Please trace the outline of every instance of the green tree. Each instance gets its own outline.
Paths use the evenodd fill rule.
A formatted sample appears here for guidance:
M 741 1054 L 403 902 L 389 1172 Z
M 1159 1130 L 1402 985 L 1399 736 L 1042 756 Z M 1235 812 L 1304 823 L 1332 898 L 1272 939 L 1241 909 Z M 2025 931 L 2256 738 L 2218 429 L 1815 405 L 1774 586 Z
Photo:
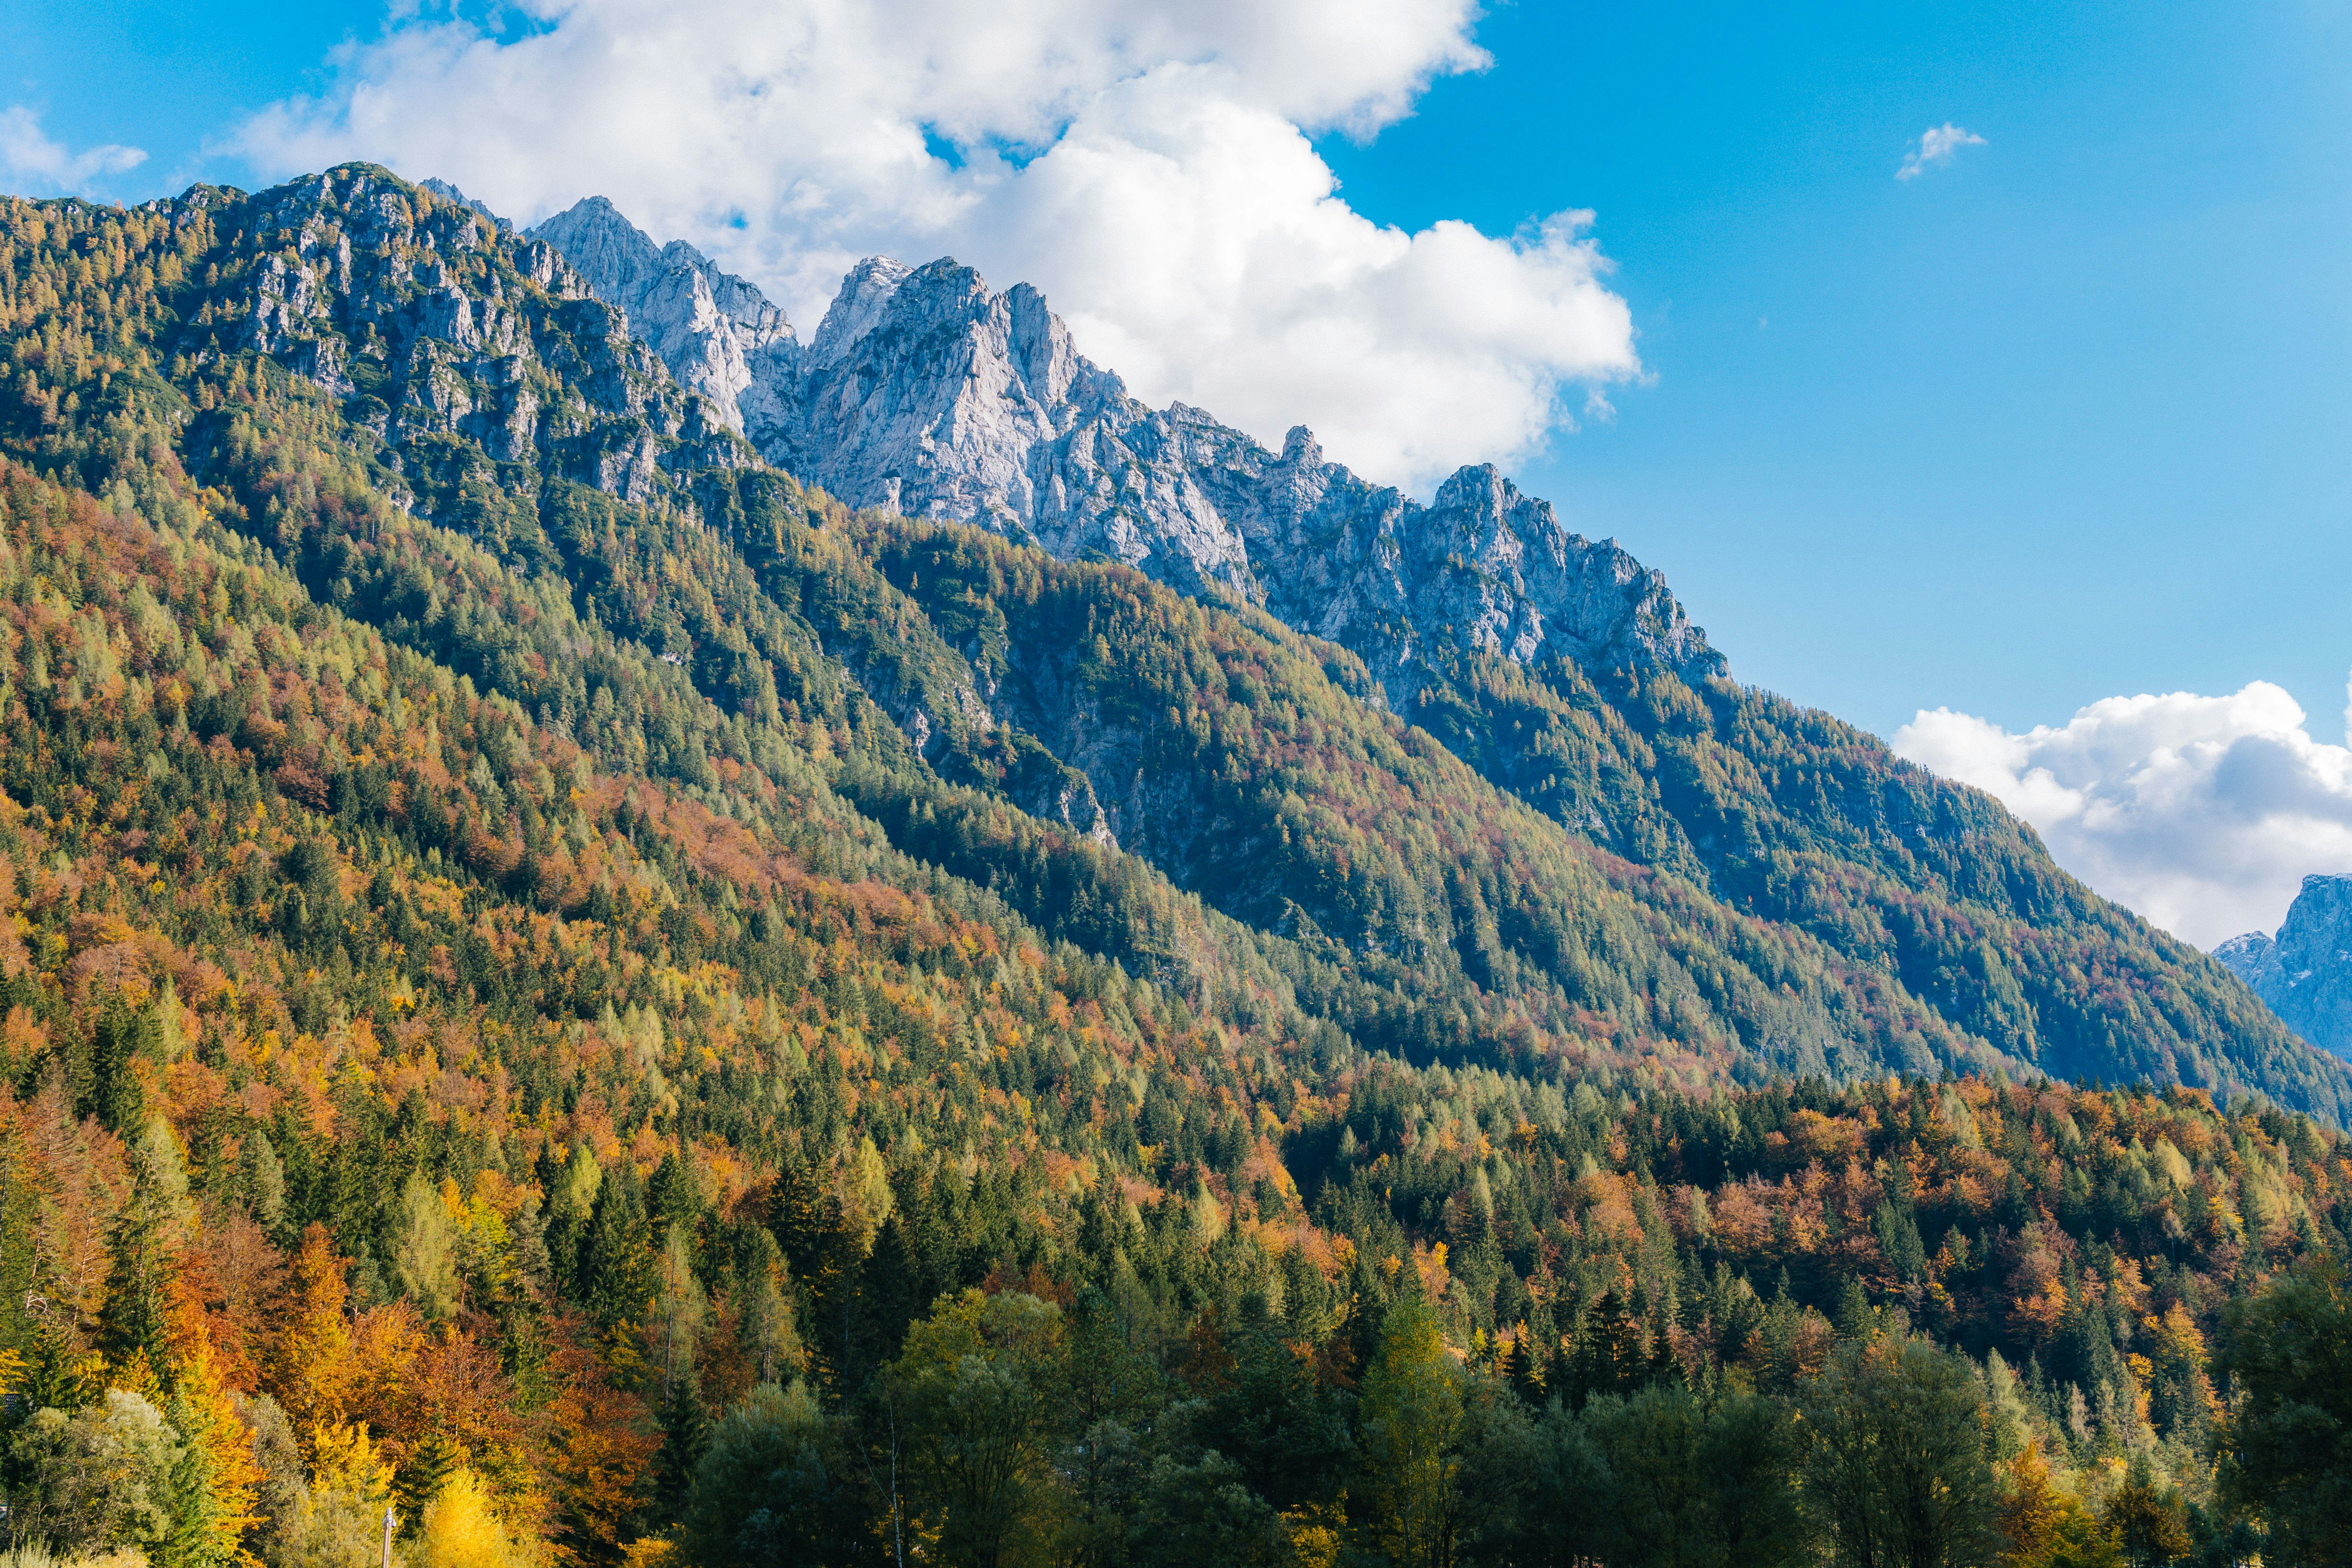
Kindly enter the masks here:
M 1958 1568 L 1992 1560 L 1997 1502 L 1986 1414 L 1976 1377 L 1963 1363 L 1925 1341 L 1885 1336 L 1873 1342 L 1841 1343 L 1822 1373 L 1802 1394 L 1803 1465 L 1808 1498 L 1840 1563 L 1854 1568 Z
M 2283 1274 L 2231 1311 L 2229 1336 L 2220 1363 L 2242 1393 L 2242 1403 L 2226 1417 L 2221 1435 L 2220 1492 L 2226 1502 L 2256 1521 L 2265 1535 L 2264 1561 L 2313 1565 L 2352 1563 L 2352 1295 L 2342 1263 L 2324 1258 Z
M 1612 1481 L 1610 1515 L 1619 1531 L 1609 1561 L 1645 1568 L 1694 1568 L 1719 1561 L 1713 1481 L 1705 1466 L 1708 1420 L 1697 1397 L 1679 1384 L 1655 1384 L 1626 1398 L 1599 1395 L 1583 1411 L 1583 1422 L 1606 1462 Z
M 1572 1568 L 1601 1558 L 1617 1545 L 1613 1478 L 1589 1428 L 1563 1402 L 1555 1399 L 1538 1418 L 1490 1420 L 1465 1457 L 1464 1489 L 1470 1502 L 1471 1521 L 1465 1560 L 1484 1564 Z
M 166 1409 L 168 1424 L 180 1438 L 169 1475 L 167 1500 L 170 1525 L 159 1558 L 167 1568 L 221 1568 L 236 1560 L 236 1537 L 225 1531 L 214 1458 L 203 1438 L 206 1416 L 180 1391 L 175 1391 Z
M 1360 1523 L 1367 1545 L 1400 1568 L 1444 1568 L 1454 1561 L 1464 1521 L 1460 1516 L 1462 1443 L 1465 1433 L 1464 1373 L 1444 1348 L 1434 1310 L 1416 1291 L 1401 1295 L 1384 1317 L 1375 1355 L 1364 1376 L 1359 1414 L 1363 1479 Z
M 1211 1450 L 1189 1464 L 1165 1454 L 1154 1460 L 1133 1514 L 1129 1532 L 1129 1560 L 1139 1568 L 1191 1568 L 1197 1563 L 1244 1568 L 1277 1562 L 1283 1541 L 1274 1508 L 1244 1483 L 1240 1468 L 1223 1455 Z
M 2185 1511 L 2178 1496 L 2159 1489 L 2148 1462 L 2143 1457 L 2133 1461 L 2124 1483 L 2100 1510 L 2101 1522 L 2111 1531 L 2123 1562 L 2129 1568 L 2167 1568 L 2189 1557 L 2192 1548 Z
M 1715 1542 L 1721 1561 L 1734 1568 L 1806 1562 L 1811 1543 L 1796 1482 L 1795 1433 L 1788 1406 L 1780 1401 L 1750 1395 L 1735 1395 L 1722 1400 L 1710 1410 L 1697 1460 L 1710 1489 Z
M 578 1294 L 598 1322 L 608 1328 L 624 1321 L 641 1321 L 660 1286 L 660 1263 L 645 1204 L 643 1186 L 629 1161 L 622 1160 L 602 1176 L 590 1221 L 580 1244 Z
M 412 1173 L 404 1184 L 394 1210 L 390 1248 L 394 1287 L 412 1300 L 429 1321 L 446 1321 L 455 1315 L 459 1302 L 460 1283 L 456 1231 L 438 1190 L 419 1173 Z
M 903 1352 L 884 1372 L 893 1402 L 904 1412 L 920 1512 L 939 1532 L 943 1560 L 970 1568 L 995 1568 L 1038 1534 L 1052 1444 L 1062 1415 L 1061 1315 L 1056 1307 L 1021 1292 L 986 1295 L 976 1289 L 941 1300 L 930 1316 L 910 1328 Z
M 845 1484 L 831 1454 L 831 1439 L 824 1415 L 803 1384 L 796 1380 L 788 1387 L 758 1384 L 716 1425 L 696 1471 L 683 1516 L 679 1543 L 688 1562 L 707 1568 L 783 1568 L 801 1563 L 839 1563 L 855 1560 L 861 1533 L 854 1505 L 862 1500 Z
M 805 1359 L 790 1300 L 784 1291 L 790 1281 L 787 1265 L 772 1234 L 763 1226 L 750 1228 L 750 1239 L 737 1270 L 736 1302 L 741 1313 L 740 1331 L 746 1350 L 753 1361 L 760 1382 L 780 1384 L 799 1373 Z
M 181 1443 L 156 1406 L 135 1394 L 113 1388 L 100 1402 L 70 1413 L 47 1407 L 35 1412 L 8 1443 L 8 1532 L 18 1542 L 45 1542 L 66 1553 L 99 1555 L 124 1547 L 159 1553 L 172 1540 Z
M 132 1146 L 133 1189 L 117 1215 L 109 1237 L 110 1270 L 99 1326 L 98 1347 L 122 1381 L 161 1392 L 170 1382 L 167 1289 L 187 1201 L 187 1181 L 170 1127 L 159 1117 L 151 1121 Z

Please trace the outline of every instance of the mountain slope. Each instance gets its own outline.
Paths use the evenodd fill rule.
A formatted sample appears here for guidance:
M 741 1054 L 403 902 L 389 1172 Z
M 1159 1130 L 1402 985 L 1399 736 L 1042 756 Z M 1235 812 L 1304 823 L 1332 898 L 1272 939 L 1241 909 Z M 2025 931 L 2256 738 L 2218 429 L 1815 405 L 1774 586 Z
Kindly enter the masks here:
M 71 298 L 75 216 L 21 294 L 16 448 L 104 489 L 124 419 L 163 420 L 168 444 L 311 594 L 589 745 L 603 765 L 666 779 L 713 810 L 805 831 L 758 805 L 774 790 L 838 800 L 844 821 L 995 893 L 1030 922 L 1192 995 L 1280 996 L 1288 1033 L 1446 1059 L 1564 1065 L 1651 1082 L 2000 1064 L 2261 1090 L 2336 1119 L 2347 1106 L 2345 1069 L 2294 1045 L 2232 980 L 2065 879 L 1991 803 L 1903 767 L 1833 722 L 1711 678 L 1695 689 L 1654 659 L 1634 669 L 1428 647 L 1427 731 L 1401 725 L 1363 663 L 1213 595 L 1192 605 L 1109 563 L 1055 563 L 965 535 L 896 531 L 764 468 L 705 397 L 687 392 L 547 244 L 361 166 L 248 197 L 205 191 L 107 223 L 139 302 L 106 328 L 131 359 L 120 374 L 68 344 L 117 302 Z
M 1107 555 L 1213 601 L 1244 595 L 1295 628 L 1339 643 L 1366 662 L 1376 700 L 1435 737 L 1485 778 L 1610 852 L 1695 883 L 1735 911 L 1805 933 L 1844 964 L 1885 974 L 1953 1028 L 2059 1075 L 2223 1082 L 2235 1071 L 2208 1065 L 2244 1056 L 2256 1081 L 2298 1104 L 2337 1104 L 2344 1089 L 2335 1065 L 2301 1053 L 2217 964 L 2092 894 L 2052 865 L 2032 831 L 1979 793 L 1933 778 L 1851 726 L 1737 684 L 1660 578 L 1615 548 L 1566 533 L 1549 505 L 1523 497 L 1490 468 L 1463 469 L 1424 508 L 1325 462 L 1302 429 L 1277 457 L 1194 409 L 1148 410 L 1082 358 L 1034 289 L 991 294 L 974 273 L 944 261 L 915 270 L 877 259 L 854 269 L 807 353 L 771 362 L 779 402 L 800 411 L 762 449 L 854 501 L 979 524 L 1070 559 Z M 585 203 L 533 232 L 586 258 L 589 282 L 609 289 L 603 256 L 652 246 L 605 203 Z

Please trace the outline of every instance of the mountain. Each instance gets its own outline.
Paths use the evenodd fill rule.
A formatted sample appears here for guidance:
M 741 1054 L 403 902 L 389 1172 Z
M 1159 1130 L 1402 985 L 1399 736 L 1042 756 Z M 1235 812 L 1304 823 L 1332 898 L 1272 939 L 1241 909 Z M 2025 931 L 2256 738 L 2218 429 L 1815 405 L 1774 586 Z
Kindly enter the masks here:
M 685 251 L 615 254 L 638 292 L 606 300 L 558 247 L 375 167 L 351 164 L 257 194 L 206 187 L 132 209 L 0 198 L 0 1454 L 7 1548 L 289 1565 L 374 1551 L 388 1505 L 427 1557 L 565 1564 L 882 1562 L 896 1529 L 966 1562 L 984 1524 L 1034 1558 L 1094 1562 L 1432 1560 L 1394 1546 L 1403 1486 L 1433 1469 L 1481 1498 L 1465 1564 L 1609 1554 L 1559 1525 L 1664 1504 L 1610 1479 L 1663 1429 L 1747 1466 L 1672 1465 L 1707 1520 L 1768 1496 L 1793 1531 L 1801 1405 L 1896 1365 L 1987 1402 L 1959 1423 L 2093 1519 L 2211 1501 L 2218 1361 L 2261 1282 L 2346 1245 L 2346 1067 L 2295 1040 L 2233 976 L 2066 879 L 1996 803 L 1902 765 L 1865 735 L 1674 658 L 1664 610 L 1613 644 L 1412 633 L 1413 685 L 1218 579 L 1190 585 L 940 517 L 858 509 L 763 458 L 751 410 L 688 386 L 631 313 L 737 298 Z M 1007 1458 L 987 1499 L 956 1489 L 955 1444 L 987 1439 Z M 1444 1416 L 1433 1468 L 1399 1463 L 1398 1411 Z M 1543 528 L 1534 504 L 1473 473 L 1465 506 Z M 84 1479 L 100 1462 L 152 1504 L 97 1513 Z M 1815 1561 L 1796 1535 L 1719 1560 Z M 798 355 L 780 320 L 743 366 Z
M 531 232 L 558 249 L 601 299 L 625 310 L 634 335 L 656 351 L 682 387 L 705 398 L 721 424 L 739 432 L 748 427 L 768 439 L 789 420 L 801 356 L 799 343 L 785 316 L 750 285 L 719 270 L 683 241 L 659 248 L 600 199 L 584 202 Z
M 2315 1045 L 2341 1056 L 2352 1056 L 2352 876 L 2307 875 L 2275 938 L 2257 931 L 2231 939 L 2215 949 L 2215 958 L 2242 978 L 2288 1026 Z
M 1609 852 L 1689 880 L 1736 911 L 1807 934 L 1843 962 L 1892 972 L 1914 997 L 2011 1058 L 2062 1073 L 2206 1081 L 2199 1058 L 2251 1049 L 2278 1084 L 2308 1078 L 2335 1104 L 2336 1069 L 2297 1056 L 2214 966 L 2058 873 L 2032 833 L 1984 798 L 1895 760 L 1874 737 L 1727 680 L 1726 665 L 1657 574 L 1613 545 L 1567 533 L 1550 505 L 1522 496 L 1490 467 L 1461 469 L 1426 508 L 1323 461 L 1308 432 L 1294 429 L 1278 457 L 1195 409 L 1149 410 L 1073 350 L 1067 331 L 1026 285 L 993 294 L 971 270 L 943 260 L 917 269 L 877 258 L 853 268 L 806 353 L 764 362 L 785 422 L 749 428 L 767 457 L 855 504 L 976 525 L 1069 559 L 1115 558 L 1216 605 L 1240 599 L 1362 658 L 1381 703 L 1436 738 L 1486 780 Z M 655 250 L 609 204 L 591 199 L 532 231 L 565 251 L 594 290 L 625 306 L 635 272 L 612 259 Z M 730 280 L 743 314 L 667 350 L 672 368 L 691 373 L 716 340 L 772 310 L 749 284 Z M 700 276 L 711 264 L 676 243 L 663 253 Z M 1082 764 L 1097 798 L 1125 784 Z M 2157 999 L 2182 987 L 2196 1002 L 2186 1013 Z

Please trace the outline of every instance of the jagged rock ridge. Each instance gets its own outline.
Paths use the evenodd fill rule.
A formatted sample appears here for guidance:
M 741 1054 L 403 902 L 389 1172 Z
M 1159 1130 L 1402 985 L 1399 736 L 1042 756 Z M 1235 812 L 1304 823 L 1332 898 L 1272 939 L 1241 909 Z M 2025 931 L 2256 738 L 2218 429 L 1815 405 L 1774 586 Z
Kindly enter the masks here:
M 1289 625 L 1359 652 L 1400 708 L 1420 683 L 1424 653 L 1437 640 L 1526 662 L 1562 655 L 1598 664 L 1664 665 L 1695 679 L 1723 673 L 1725 664 L 1656 574 L 1614 545 L 1570 533 L 1549 503 L 1523 495 L 1491 466 L 1462 468 L 1424 505 L 1327 460 L 1305 427 L 1292 429 L 1279 453 L 1182 404 L 1154 411 L 1129 395 L 1118 377 L 1079 356 L 1066 327 L 1028 284 L 992 293 L 974 270 L 944 258 L 918 268 L 875 258 L 853 269 L 804 351 L 772 303 L 679 241 L 659 249 L 603 198 L 589 198 L 530 232 L 559 248 L 601 298 L 624 309 L 683 384 L 703 394 L 771 459 L 851 502 L 980 525 L 1069 558 L 1113 557 L 1191 593 L 1246 597 Z
M 652 347 L 685 389 L 707 397 L 727 426 L 749 434 L 756 445 L 771 445 L 794 423 L 791 410 L 775 401 L 796 385 L 801 353 L 794 331 L 782 312 L 746 282 L 722 271 L 684 241 L 658 248 L 601 198 L 591 198 L 532 230 L 532 237 L 559 249 L 598 298 L 624 310 L 634 334 Z
M 660 356 L 631 334 L 625 313 L 594 294 L 551 244 L 510 236 L 481 208 L 446 186 L 443 203 L 418 204 L 401 182 L 366 165 L 349 165 L 264 193 L 272 205 L 256 216 L 255 231 L 286 237 L 260 259 L 247 301 L 244 342 L 347 400 L 353 416 L 385 439 L 384 461 L 397 473 L 422 440 L 438 435 L 464 436 L 497 462 L 537 465 L 632 501 L 652 499 L 670 468 L 739 465 L 751 459 L 738 439 L 710 417 L 713 405 L 684 395 Z
M 2239 975 L 2285 1024 L 2312 1044 L 2341 1056 L 2352 1057 L 2352 875 L 2307 875 L 2275 938 L 2257 931 L 2231 938 L 2214 950 L 2214 957 Z

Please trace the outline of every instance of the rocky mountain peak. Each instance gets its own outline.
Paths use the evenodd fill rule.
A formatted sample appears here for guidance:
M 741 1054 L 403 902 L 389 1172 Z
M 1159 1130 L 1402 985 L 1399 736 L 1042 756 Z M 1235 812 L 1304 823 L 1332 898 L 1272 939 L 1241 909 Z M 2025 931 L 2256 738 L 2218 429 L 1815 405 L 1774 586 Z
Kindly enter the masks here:
M 211 312 L 240 322 L 240 345 L 268 353 L 343 400 L 348 417 L 383 440 L 385 465 L 401 475 L 407 502 L 460 522 L 468 513 L 459 496 L 482 475 L 427 474 L 436 437 L 463 437 L 494 462 L 529 464 L 628 500 L 646 500 L 667 488 L 667 471 L 737 464 L 751 457 L 740 439 L 711 422 L 714 404 L 685 395 L 662 360 L 551 245 L 514 232 L 446 183 L 420 203 L 415 189 L 378 166 L 352 163 L 226 204 L 220 216 L 226 252 Z
M 976 270 L 946 258 L 918 267 L 875 256 L 854 266 L 805 348 L 757 290 L 678 242 L 659 249 L 608 203 L 593 197 L 530 232 L 561 250 L 600 297 L 619 307 L 683 385 L 704 395 L 770 459 L 852 503 L 976 524 L 1069 557 L 1111 557 L 1189 593 L 1255 601 L 1293 626 L 1340 642 L 1368 660 L 1393 702 L 1410 701 L 1439 649 L 1528 662 L 1558 656 L 1604 664 L 1662 664 L 1699 680 L 1726 668 L 1660 577 L 1608 541 L 1594 543 L 1566 529 L 1549 503 L 1524 495 L 1492 464 L 1462 468 L 1425 505 L 1329 462 L 1306 426 L 1290 429 L 1278 454 L 1194 407 L 1150 408 L 1130 396 L 1117 375 L 1085 360 L 1042 293 L 1025 283 L 997 293 Z
M 2341 1056 L 2352 1057 L 2352 875 L 2307 875 L 2275 938 L 2258 931 L 2233 937 L 2216 949 L 2213 956 L 2244 980 L 2281 1019 L 2313 1044 Z
M 661 248 L 632 224 L 604 197 L 591 195 L 530 230 L 531 236 L 554 246 L 601 296 L 609 292 L 636 294 L 661 272 Z
M 681 385 L 709 400 L 719 423 L 761 441 L 774 439 L 793 424 L 793 411 L 782 402 L 796 377 L 801 348 L 786 315 L 750 282 L 723 270 L 684 240 L 658 247 L 603 196 L 591 196 L 533 228 L 530 236 L 559 249 L 598 297 L 624 311 L 634 333 L 654 349 Z
M 419 183 L 422 188 L 460 206 L 467 208 L 488 219 L 499 229 L 511 232 L 512 225 L 494 213 L 486 203 L 468 197 L 452 183 L 437 178 L 428 178 Z
M 888 258 L 873 257 L 857 263 L 845 277 L 809 346 L 806 368 L 815 372 L 837 363 L 878 325 L 913 269 Z

